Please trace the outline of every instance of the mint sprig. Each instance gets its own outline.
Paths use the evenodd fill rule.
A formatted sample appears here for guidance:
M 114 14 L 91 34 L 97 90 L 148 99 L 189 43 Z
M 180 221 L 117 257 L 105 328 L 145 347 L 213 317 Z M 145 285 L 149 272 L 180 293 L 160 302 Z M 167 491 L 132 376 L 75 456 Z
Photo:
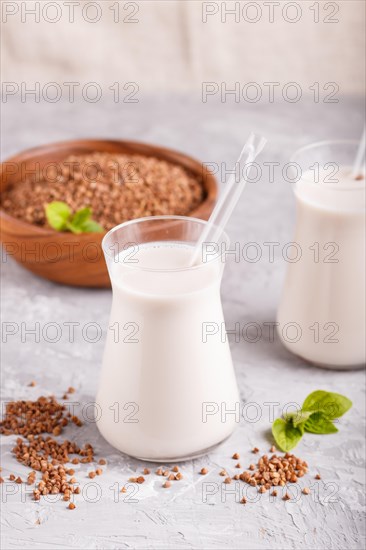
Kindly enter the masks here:
M 95 221 L 91 219 L 92 213 L 91 208 L 87 207 L 80 209 L 73 214 L 69 206 L 65 202 L 59 201 L 55 201 L 45 205 L 45 211 L 48 223 L 51 227 L 57 231 L 69 231 L 75 234 L 85 233 L 104 232 L 103 227 Z
M 305 432 L 320 434 L 329 434 L 338 432 L 338 430 L 332 421 L 342 416 L 351 408 L 352 402 L 346 397 L 340 394 L 321 390 L 318 390 L 311 393 L 305 400 L 301 409 L 291 413 L 286 414 L 284 418 L 279 418 L 274 421 L 272 425 L 272 433 L 278 447 L 283 451 L 287 452 L 294 448 L 302 438 Z

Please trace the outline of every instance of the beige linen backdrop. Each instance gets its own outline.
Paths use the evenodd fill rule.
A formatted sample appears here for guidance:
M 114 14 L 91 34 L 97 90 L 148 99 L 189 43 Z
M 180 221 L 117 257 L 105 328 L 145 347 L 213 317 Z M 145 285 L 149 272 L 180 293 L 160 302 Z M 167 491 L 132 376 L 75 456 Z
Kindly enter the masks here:
M 118 16 L 116 2 L 98 1 L 102 16 L 95 24 L 83 19 L 82 11 L 88 3 L 85 14 L 92 20 L 97 13 L 87 0 L 76 2 L 47 2 L 38 2 L 45 14 L 37 23 L 34 16 L 24 13 L 34 7 L 35 2 L 3 2 L 2 33 L 2 81 L 31 82 L 97 81 L 103 85 L 111 85 L 115 82 L 137 82 L 142 91 L 171 91 L 200 90 L 203 81 L 233 83 L 262 82 L 297 82 L 305 90 L 314 83 L 337 82 L 342 93 L 364 94 L 365 0 L 344 0 L 336 2 L 309 2 L 305 0 L 294 2 L 239 2 L 163 1 L 119 2 Z M 238 20 L 231 14 L 223 21 L 225 10 L 236 8 L 241 8 Z M 69 23 L 69 9 L 67 5 L 74 4 L 74 22 Z M 299 21 L 291 23 L 290 19 L 296 18 L 296 4 L 302 11 Z M 274 21 L 270 21 L 270 4 L 273 4 Z M 319 22 L 314 22 L 316 8 L 319 12 Z M 57 4 L 61 11 L 59 15 L 52 4 Z M 60 20 L 49 22 L 61 14 Z M 259 18 L 256 23 L 247 22 Z

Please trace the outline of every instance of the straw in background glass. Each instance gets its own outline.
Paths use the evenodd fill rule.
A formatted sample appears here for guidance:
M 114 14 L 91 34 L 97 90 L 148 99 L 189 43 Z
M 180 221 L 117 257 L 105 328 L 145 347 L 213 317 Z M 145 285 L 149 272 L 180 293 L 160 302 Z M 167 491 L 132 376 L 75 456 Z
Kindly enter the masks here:
M 365 166 L 364 168 L 365 160 L 365 149 L 366 133 L 364 128 L 363 134 L 361 138 L 355 159 L 353 166 L 352 173 L 352 177 L 356 179 L 360 179 L 365 176 Z

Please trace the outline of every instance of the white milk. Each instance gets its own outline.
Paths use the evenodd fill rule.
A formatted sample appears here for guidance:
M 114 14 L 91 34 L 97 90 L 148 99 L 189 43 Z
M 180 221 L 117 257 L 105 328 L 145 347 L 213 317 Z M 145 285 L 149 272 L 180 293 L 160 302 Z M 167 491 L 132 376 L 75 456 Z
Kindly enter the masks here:
M 109 326 L 120 326 L 120 342 L 114 342 L 114 332 L 109 329 L 97 401 L 103 411 L 97 425 L 107 441 L 120 450 L 135 457 L 159 461 L 182 459 L 199 454 L 230 436 L 237 420 L 233 414 L 221 415 L 224 408 L 234 410 L 239 400 L 228 342 L 222 340 L 221 330 L 203 341 L 203 323 L 216 323 L 219 328 L 224 321 L 220 298 L 220 286 L 222 267 L 219 260 L 187 270 L 193 247 L 166 242 L 143 245 L 130 259 L 138 260 L 138 264 L 125 264 L 126 252 L 110 268 L 113 291 L 113 302 Z M 206 419 L 205 410 L 212 413 Z
M 343 167 L 336 176 L 338 182 L 324 182 L 324 176 L 320 174 L 320 183 L 314 183 L 314 171 L 306 172 L 296 186 L 297 210 L 297 222 L 294 240 L 301 246 L 302 256 L 298 262 L 289 264 L 282 300 L 278 312 L 279 334 L 288 349 L 309 361 L 326 366 L 345 367 L 360 366 L 365 363 L 365 180 L 356 181 L 351 178 L 351 168 Z M 297 323 L 301 328 L 301 335 L 297 342 L 292 341 L 296 338 L 296 330 L 290 330 L 287 338 L 284 328 L 287 323 Z

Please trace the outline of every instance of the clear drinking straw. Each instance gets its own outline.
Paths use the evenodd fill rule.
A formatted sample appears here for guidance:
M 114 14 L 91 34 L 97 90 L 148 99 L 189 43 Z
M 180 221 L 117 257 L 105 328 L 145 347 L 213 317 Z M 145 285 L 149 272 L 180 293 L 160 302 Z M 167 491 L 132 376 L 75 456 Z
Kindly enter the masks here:
M 364 174 L 365 152 L 365 142 L 366 138 L 365 127 L 360 141 L 356 156 L 354 162 L 352 172 L 352 178 L 356 178 Z
M 236 170 L 232 172 L 228 182 L 211 215 L 195 247 L 190 265 L 192 266 L 196 263 L 202 252 L 204 243 L 218 243 L 226 225 L 238 201 L 248 179 L 248 174 L 243 175 L 243 169 L 247 164 L 252 163 L 262 150 L 267 140 L 264 137 L 251 133 L 242 150 L 235 166 L 239 165 L 239 172 L 240 178 L 238 182 L 236 180 Z M 246 169 L 249 174 L 250 167 Z

